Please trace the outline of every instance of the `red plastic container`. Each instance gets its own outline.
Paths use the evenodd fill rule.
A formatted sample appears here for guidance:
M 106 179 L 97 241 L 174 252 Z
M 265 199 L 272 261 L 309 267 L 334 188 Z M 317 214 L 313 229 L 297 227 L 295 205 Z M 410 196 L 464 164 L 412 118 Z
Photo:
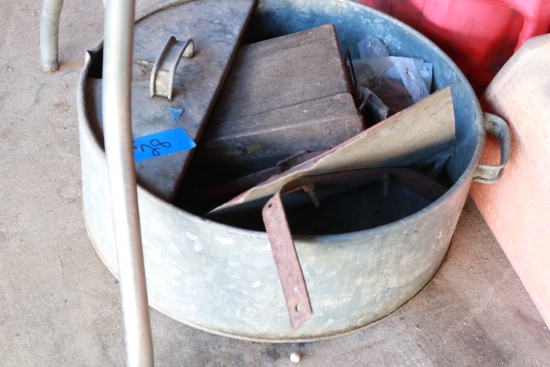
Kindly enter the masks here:
M 493 112 L 507 121 L 511 131 L 511 149 L 510 160 L 506 166 L 501 180 L 491 186 L 473 182 L 470 192 L 478 207 L 548 326 L 550 327 L 550 127 L 550 52 L 550 34 L 529 40 L 508 62 L 489 85 L 482 97 L 482 106 L 487 110 Z M 487 139 L 481 161 L 483 163 L 498 163 L 500 159 L 500 146 L 494 139 Z
M 462 70 L 478 94 L 481 94 L 492 79 L 514 52 L 529 38 L 546 33 L 550 30 L 550 0 L 359 0 L 364 4 L 377 9 L 402 21 L 424 34 L 445 51 Z

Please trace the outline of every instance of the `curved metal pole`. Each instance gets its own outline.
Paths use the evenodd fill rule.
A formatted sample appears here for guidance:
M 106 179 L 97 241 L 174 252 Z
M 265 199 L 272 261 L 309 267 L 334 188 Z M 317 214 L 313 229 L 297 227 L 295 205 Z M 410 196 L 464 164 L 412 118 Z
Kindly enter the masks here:
M 63 4 L 63 0 L 43 0 L 43 4 L 40 21 L 40 41 L 41 63 L 42 68 L 46 71 L 55 71 L 58 67 L 58 48 L 59 28 L 60 16 Z
M 131 125 L 131 72 L 134 29 L 135 0 L 112 0 L 106 2 L 103 74 L 103 113 L 105 144 L 112 201 L 113 217 L 117 250 L 123 319 L 124 318 L 127 366 L 153 366 L 153 351 L 141 237 Z

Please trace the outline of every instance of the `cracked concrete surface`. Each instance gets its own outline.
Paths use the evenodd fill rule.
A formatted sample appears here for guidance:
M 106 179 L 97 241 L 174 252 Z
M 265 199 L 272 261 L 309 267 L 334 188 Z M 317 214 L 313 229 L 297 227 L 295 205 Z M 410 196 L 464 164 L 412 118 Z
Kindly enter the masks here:
M 11 1 L 0 0 L 0 241 L 0 354 L 3 366 L 124 366 L 124 348 L 118 284 L 99 259 L 88 238 L 82 215 L 80 169 L 76 108 L 76 86 L 86 49 L 95 45 L 101 38 L 103 23 L 102 2 L 66 1 L 62 16 L 60 35 L 60 70 L 50 74 L 42 72 L 39 65 L 39 27 L 40 3 L 28 0 Z M 351 335 L 322 342 L 294 344 L 265 344 L 241 341 L 213 335 L 187 327 L 153 310 L 151 314 L 156 366 L 290 366 L 289 354 L 296 351 L 303 355 L 301 366 L 546 366 L 550 360 L 550 334 L 507 260 L 470 199 L 465 208 L 445 262 L 433 281 L 415 298 L 396 312 L 371 326 Z M 138 1 L 138 10 L 154 1 Z

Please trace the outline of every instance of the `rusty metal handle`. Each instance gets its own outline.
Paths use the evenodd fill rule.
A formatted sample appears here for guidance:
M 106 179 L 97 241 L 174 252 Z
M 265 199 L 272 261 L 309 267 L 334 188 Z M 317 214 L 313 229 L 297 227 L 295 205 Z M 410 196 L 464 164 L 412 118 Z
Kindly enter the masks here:
M 500 180 L 504 172 L 504 169 L 510 158 L 511 144 L 511 136 L 508 124 L 501 118 L 495 115 L 488 113 L 484 113 L 485 125 L 486 132 L 490 133 L 498 138 L 500 142 L 501 156 L 501 160 L 499 165 L 491 165 L 479 164 L 474 174 L 474 181 L 487 184 L 495 183 Z

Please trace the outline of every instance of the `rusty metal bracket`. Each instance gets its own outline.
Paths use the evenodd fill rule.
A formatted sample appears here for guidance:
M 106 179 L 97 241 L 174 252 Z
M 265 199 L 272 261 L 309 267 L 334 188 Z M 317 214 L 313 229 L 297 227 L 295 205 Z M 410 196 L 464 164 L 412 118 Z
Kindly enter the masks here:
M 289 227 L 281 198 L 281 191 L 279 191 L 269 200 L 263 208 L 262 214 L 275 261 L 286 302 L 292 329 L 296 330 L 306 321 L 311 318 L 313 313 L 303 273 Z
M 399 184 L 405 186 L 431 201 L 435 201 L 446 192 L 447 188 L 427 176 L 421 174 L 409 169 L 400 167 L 383 167 L 349 171 L 304 177 L 286 184 L 265 204 L 262 210 L 262 216 L 271 247 L 286 302 L 292 329 L 296 330 L 313 315 L 310 298 L 290 229 L 281 197 L 282 195 L 302 190 L 308 193 L 316 207 L 321 207 L 320 202 L 315 192 L 316 187 L 330 186 L 335 187 L 343 187 L 343 192 L 377 180 L 385 181 L 392 179 Z
M 182 56 L 188 58 L 192 58 L 194 55 L 194 41 L 190 39 L 184 42 L 182 41 L 178 41 L 174 36 L 170 36 L 158 57 L 152 69 L 150 81 L 150 97 L 159 96 L 167 97 L 171 101 L 173 89 L 173 80 L 176 68 Z

